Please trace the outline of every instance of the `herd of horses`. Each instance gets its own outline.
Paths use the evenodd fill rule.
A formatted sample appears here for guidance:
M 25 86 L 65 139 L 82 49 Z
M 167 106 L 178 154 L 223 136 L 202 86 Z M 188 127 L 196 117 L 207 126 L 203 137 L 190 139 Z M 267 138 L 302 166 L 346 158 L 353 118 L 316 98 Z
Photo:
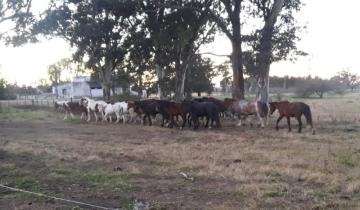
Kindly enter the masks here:
M 103 122 L 113 122 L 113 116 L 117 117 L 115 123 L 123 122 L 124 123 L 132 123 L 140 121 L 144 124 L 152 125 L 152 119 L 159 113 L 162 117 L 161 127 L 165 126 L 170 128 L 177 127 L 183 128 L 187 125 L 195 130 L 199 129 L 202 120 L 205 128 L 221 128 L 221 124 L 220 119 L 230 118 L 239 120 L 237 125 L 242 126 L 242 120 L 247 119 L 251 115 L 257 117 L 262 128 L 268 124 L 269 116 L 278 110 L 279 116 L 276 122 L 276 130 L 279 129 L 279 122 L 286 116 L 289 132 L 291 131 L 290 118 L 296 118 L 299 124 L 298 131 L 300 134 L 302 130 L 302 122 L 301 118 L 304 114 L 307 124 L 312 128 L 312 134 L 316 134 L 313 125 L 310 107 L 306 104 L 302 102 L 293 102 L 285 101 L 265 103 L 259 101 L 251 102 L 244 100 L 239 100 L 228 98 L 221 100 L 211 97 L 198 98 L 191 100 L 185 100 L 181 102 L 176 102 L 165 100 L 150 99 L 137 101 L 127 101 L 112 103 L 107 103 L 104 101 L 91 99 L 87 97 L 83 97 L 78 101 L 55 101 L 55 109 L 61 109 L 65 111 L 64 121 L 70 115 L 73 119 L 75 114 L 80 114 L 82 120 L 91 121 L 91 116 L 94 115 L 96 123 L 100 116 Z

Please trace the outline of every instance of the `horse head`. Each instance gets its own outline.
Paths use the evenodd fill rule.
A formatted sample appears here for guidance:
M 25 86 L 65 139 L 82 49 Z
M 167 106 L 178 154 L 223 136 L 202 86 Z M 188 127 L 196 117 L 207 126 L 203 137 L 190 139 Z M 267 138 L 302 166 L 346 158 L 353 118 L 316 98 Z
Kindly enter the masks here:
M 271 102 L 269 103 L 270 107 L 270 114 L 272 114 L 276 111 L 277 107 L 277 102 Z

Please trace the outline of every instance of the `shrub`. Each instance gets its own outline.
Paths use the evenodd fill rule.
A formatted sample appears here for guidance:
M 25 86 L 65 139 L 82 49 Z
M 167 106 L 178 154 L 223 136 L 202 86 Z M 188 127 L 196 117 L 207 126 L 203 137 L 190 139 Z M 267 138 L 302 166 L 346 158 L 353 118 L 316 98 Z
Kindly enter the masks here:
M 307 98 L 314 94 L 315 94 L 321 98 L 323 98 L 323 95 L 328 92 L 333 91 L 336 89 L 336 84 L 332 81 L 320 79 L 315 79 L 313 80 L 305 80 L 301 82 L 301 83 L 297 85 L 296 95 L 300 97 Z
M 129 93 L 123 93 L 125 94 L 115 96 L 114 99 L 114 101 L 133 101 L 140 100 L 141 98 L 141 97 L 136 95 L 132 95 Z

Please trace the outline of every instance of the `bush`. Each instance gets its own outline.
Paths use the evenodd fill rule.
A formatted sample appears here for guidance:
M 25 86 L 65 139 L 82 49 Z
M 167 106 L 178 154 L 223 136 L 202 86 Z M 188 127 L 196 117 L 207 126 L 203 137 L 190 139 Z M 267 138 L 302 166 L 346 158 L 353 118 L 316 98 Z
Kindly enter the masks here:
M 297 85 L 298 87 L 296 91 L 296 94 L 298 97 L 307 98 L 314 94 L 315 94 L 321 98 L 323 98 L 323 95 L 328 92 L 333 91 L 336 89 L 337 83 L 336 85 L 333 81 L 318 79 L 314 79 L 316 80 L 305 80 L 301 82 L 302 83 Z
M 114 99 L 114 101 L 133 101 L 140 100 L 141 98 L 141 97 L 136 95 L 132 95 L 128 93 L 123 93 L 125 94 L 115 96 Z

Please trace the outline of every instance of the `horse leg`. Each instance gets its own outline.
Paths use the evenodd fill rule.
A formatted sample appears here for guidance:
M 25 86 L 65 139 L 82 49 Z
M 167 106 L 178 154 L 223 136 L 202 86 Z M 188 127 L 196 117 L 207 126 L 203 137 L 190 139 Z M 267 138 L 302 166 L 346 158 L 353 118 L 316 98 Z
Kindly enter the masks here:
M 68 117 L 68 111 L 65 110 L 65 115 L 63 119 L 64 120 L 66 120 Z
M 162 114 L 162 120 L 161 127 L 164 127 L 165 121 L 165 114 Z
M 266 120 L 265 125 L 266 123 L 266 127 L 269 123 L 270 113 L 270 104 L 268 103 L 266 103 L 267 107 Z
M 118 124 L 120 120 L 120 116 L 121 118 L 120 113 L 116 112 L 116 122 L 114 122 Z
M 186 124 L 187 118 L 186 114 L 181 114 L 182 119 L 183 121 L 182 125 L 180 129 L 183 129 L 184 128 Z
M 199 125 L 199 121 L 198 117 L 195 117 L 195 119 L 192 115 L 191 119 L 192 117 L 193 125 L 193 130 L 194 130 L 198 129 Z
M 291 128 L 290 121 L 290 117 L 287 116 L 288 130 L 290 133 L 292 129 Z
M 143 121 L 143 125 L 145 125 L 146 121 L 147 114 L 144 114 Z
M 297 118 L 299 124 L 299 128 L 298 132 L 301 133 L 302 128 L 302 124 L 301 117 L 302 116 L 298 117 Z
M 123 113 L 122 117 L 123 121 L 123 124 L 127 124 L 126 123 L 128 119 L 128 114 Z
M 71 119 L 74 119 L 75 118 L 73 113 L 71 111 L 70 113 Z
M 94 111 L 95 121 L 98 122 L 98 117 L 96 111 Z
M 261 128 L 262 128 L 266 127 L 264 125 L 263 119 L 261 117 L 259 112 L 257 110 L 257 113 L 256 113 L 259 120 L 261 124 Z
M 191 127 L 192 123 L 193 120 L 191 115 L 189 114 L 188 118 L 187 118 L 189 129 Z M 193 121 L 193 123 L 194 123 L 194 122 Z
M 83 120 L 85 119 L 85 113 L 83 112 L 82 111 L 80 119 Z
M 148 116 L 149 124 L 149 126 L 152 126 L 152 123 L 150 113 Z
M 87 123 L 88 122 L 90 122 L 91 118 L 91 113 L 90 109 L 87 109 L 88 115 Z
M 174 124 L 174 115 L 171 114 L 170 117 L 170 123 L 169 128 L 173 128 Z
M 210 120 L 209 116 L 206 116 L 206 122 L 204 128 L 209 128 L 207 127 L 211 128 L 207 125 L 209 124 L 209 118 Z
M 239 116 L 239 123 L 238 121 L 237 126 L 241 127 L 242 125 L 242 120 Z
M 281 120 L 284 116 L 285 115 L 280 115 L 276 122 L 276 130 L 280 130 L 279 129 L 278 125 Z

